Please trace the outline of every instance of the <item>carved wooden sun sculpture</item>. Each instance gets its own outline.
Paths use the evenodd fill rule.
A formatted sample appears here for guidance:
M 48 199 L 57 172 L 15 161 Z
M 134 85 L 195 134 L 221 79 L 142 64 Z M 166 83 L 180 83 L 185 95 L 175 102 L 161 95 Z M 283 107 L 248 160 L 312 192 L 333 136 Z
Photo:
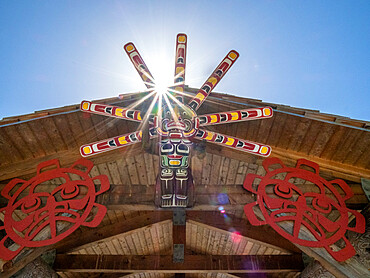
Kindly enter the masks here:
M 194 140 L 202 140 L 241 151 L 265 157 L 269 156 L 271 152 L 270 146 L 237 138 L 203 129 L 201 127 L 212 125 L 267 118 L 272 117 L 273 111 L 271 107 L 266 107 L 199 115 L 196 112 L 226 73 L 239 57 L 239 53 L 232 49 L 216 68 L 195 96 L 190 95 L 189 103 L 184 103 L 184 96 L 189 96 L 184 89 L 187 46 L 187 34 L 178 34 L 176 40 L 175 69 L 174 84 L 164 89 L 158 87 L 153 77 L 134 44 L 130 42 L 125 45 L 124 49 L 148 89 L 146 96 L 129 107 L 122 107 L 93 103 L 89 101 L 81 101 L 81 111 L 133 121 L 141 122 L 141 130 L 81 146 L 80 151 L 82 156 L 86 157 L 141 142 L 145 138 L 160 136 L 159 150 L 160 158 L 160 173 L 157 179 L 156 192 L 156 203 L 162 207 L 186 207 L 192 205 L 192 194 L 193 182 L 189 162 L 190 148 Z M 138 105 L 151 100 L 144 116 L 143 111 L 135 110 Z

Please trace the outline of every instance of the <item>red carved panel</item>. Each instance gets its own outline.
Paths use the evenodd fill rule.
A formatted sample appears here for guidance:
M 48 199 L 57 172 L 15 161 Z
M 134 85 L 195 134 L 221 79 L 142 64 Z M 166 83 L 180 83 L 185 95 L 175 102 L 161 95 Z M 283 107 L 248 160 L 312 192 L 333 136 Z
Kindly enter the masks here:
M 8 205 L 0 210 L 4 215 L 4 224 L 0 228 L 6 235 L 0 240 L 0 259 L 11 260 L 25 247 L 39 247 L 53 244 L 65 238 L 82 225 L 92 227 L 98 226 L 105 215 L 107 210 L 105 206 L 96 203 L 96 197 L 110 188 L 108 176 L 102 175 L 92 178 L 88 175 L 94 164 L 90 161 L 85 159 L 78 160 L 70 168 L 61 168 L 57 159 L 39 163 L 36 176 L 28 181 L 16 178 L 9 182 L 1 192 L 2 196 L 8 199 Z M 20 246 L 17 250 L 10 250 L 5 242 L 10 239 Z M 62 231 L 61 227 L 67 228 Z
M 245 189 L 257 195 L 256 202 L 248 204 L 244 207 L 245 214 L 252 225 L 261 225 L 268 224 L 280 234 L 292 242 L 306 247 L 324 247 L 336 261 L 344 261 L 356 254 L 355 250 L 344 234 L 348 229 L 360 233 L 365 233 L 365 219 L 361 214 L 346 207 L 345 201 L 352 197 L 353 193 L 349 186 L 342 180 L 337 179 L 332 181 L 328 181 L 319 176 L 319 164 L 303 159 L 298 159 L 296 167 L 286 167 L 279 158 L 268 158 L 263 162 L 263 166 L 266 171 L 266 176 L 261 176 L 254 174 L 248 174 L 245 179 L 244 184 Z M 345 247 L 339 250 L 330 246 L 341 240 L 345 241 Z M 334 221 L 329 219 L 329 214 L 336 209 L 340 214 L 339 218 Z M 348 227 L 350 213 L 357 218 L 355 227 Z M 291 233 L 284 229 L 281 224 L 291 222 L 293 228 Z M 300 186 L 293 183 L 298 179 L 305 181 L 305 186 Z M 307 239 L 310 237 L 302 237 L 303 231 L 313 236 L 314 240 Z M 258 209 L 260 213 L 255 214 Z

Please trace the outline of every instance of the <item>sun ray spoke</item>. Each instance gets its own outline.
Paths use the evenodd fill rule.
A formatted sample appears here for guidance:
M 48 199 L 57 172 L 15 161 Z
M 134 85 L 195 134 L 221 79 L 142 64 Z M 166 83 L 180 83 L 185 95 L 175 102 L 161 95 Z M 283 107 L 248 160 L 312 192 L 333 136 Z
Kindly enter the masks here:
M 80 105 L 80 109 L 81 111 L 90 113 L 95 114 L 102 115 L 115 118 L 123 119 L 132 121 L 141 122 L 142 120 L 141 113 L 140 111 L 128 108 L 123 108 L 118 106 L 110 105 L 95 103 L 89 101 L 83 100 Z
M 222 124 L 226 123 L 243 121 L 254 120 L 269 118 L 273 117 L 273 111 L 271 107 L 263 107 L 259 108 L 253 108 L 249 109 L 239 110 L 224 112 L 214 113 L 203 115 L 198 116 L 200 122 L 200 126 L 206 126 L 218 124 Z
M 176 40 L 176 44 L 175 65 L 174 81 L 175 87 L 173 91 L 170 92 L 179 92 L 184 93 L 185 77 L 186 60 L 187 48 L 187 38 L 186 34 L 181 34 L 181 33 L 177 35 Z M 182 102 L 184 102 L 182 94 L 176 94 L 176 97 Z
M 80 146 L 80 152 L 83 157 L 86 157 L 102 153 L 108 151 L 128 146 L 137 143 L 141 142 L 142 136 L 142 131 L 137 131 L 130 133 L 126 134 L 95 142 Z
M 226 135 L 222 134 L 201 129 L 200 128 L 194 138 L 197 139 L 203 140 L 237 150 L 250 153 L 261 156 L 265 157 L 269 156 L 271 152 L 271 148 L 270 146 L 241 139 Z
M 143 59 L 139 53 L 135 46 L 131 41 L 124 46 L 124 49 L 128 56 L 131 62 L 132 62 L 140 76 L 144 83 L 147 88 L 150 89 L 155 87 L 155 84 L 154 79 Z
M 199 90 L 196 96 L 190 101 L 188 105 L 195 111 L 199 109 L 199 108 L 219 82 L 224 76 L 226 73 L 239 57 L 239 53 L 234 50 L 231 50 L 225 57 L 220 64 L 219 64 L 211 75 Z

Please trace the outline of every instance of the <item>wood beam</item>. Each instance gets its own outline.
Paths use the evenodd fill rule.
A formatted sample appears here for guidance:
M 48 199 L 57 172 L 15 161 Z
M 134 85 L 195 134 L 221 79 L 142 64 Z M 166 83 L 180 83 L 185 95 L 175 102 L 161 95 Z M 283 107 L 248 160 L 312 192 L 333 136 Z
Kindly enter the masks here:
M 195 224 L 200 225 L 205 225 L 226 231 L 230 231 L 231 228 L 239 232 L 241 236 L 247 237 L 247 238 L 265 243 L 276 249 L 282 249 L 282 251 L 289 251 L 295 253 L 301 253 L 300 249 L 279 234 L 268 225 L 258 226 L 253 226 L 245 219 L 236 218 L 232 216 L 227 216 L 227 214 L 221 214 L 218 210 L 217 212 L 201 211 L 187 211 L 187 219 L 191 221 L 195 221 Z
M 229 278 L 275 278 L 277 277 L 276 274 L 272 273 L 265 273 L 261 275 L 261 273 L 233 273 L 235 274 L 230 274 L 226 277 Z M 299 272 L 295 272 L 291 271 L 293 272 L 288 272 L 284 274 L 284 277 L 287 278 L 289 277 L 292 278 L 299 274 Z
M 95 273 L 97 274 L 91 273 L 78 273 L 82 276 L 80 277 L 98 278 L 132 278 L 133 273 Z M 65 275 L 67 276 L 66 277 L 71 277 L 69 276 Z M 62 276 L 64 277 L 66 276 Z
M 58 254 L 54 264 L 55 271 L 82 272 L 129 272 L 138 273 L 142 272 L 161 273 L 206 273 L 210 272 L 231 273 L 257 273 L 261 272 L 266 273 L 277 272 L 300 271 L 304 268 L 301 254 L 285 255 L 262 255 L 258 256 L 250 255 L 185 255 L 185 260 L 183 264 L 173 263 L 171 255 L 141 256 L 105 255 L 72 255 Z
M 79 232 L 75 232 L 71 235 L 58 243 L 56 243 L 55 248 L 57 248 L 57 252 L 62 253 L 69 251 L 72 251 L 78 247 L 84 246 L 96 241 L 107 239 L 111 237 L 150 225 L 160 222 L 172 219 L 172 211 L 153 211 L 143 215 L 142 215 L 126 220 L 123 222 L 119 222 L 99 228 L 90 229 L 88 228 L 81 229 Z
M 251 193 L 245 190 L 240 186 L 240 193 L 230 192 L 228 194 L 228 188 L 237 188 L 234 186 L 220 186 L 216 187 L 208 186 L 208 188 L 214 188 L 215 191 L 204 194 L 199 194 L 196 189 L 195 203 L 192 209 L 197 210 L 216 211 L 220 205 L 221 206 L 229 208 L 233 210 L 242 210 L 245 204 L 255 201 Z M 154 194 L 147 194 L 137 193 L 127 194 L 107 192 L 97 197 L 98 198 L 97 202 L 106 206 L 111 210 L 151 210 L 156 209 L 154 202 Z M 346 206 L 351 209 L 362 210 L 368 203 L 367 199 L 365 195 L 357 195 L 346 201 Z M 220 203 L 216 195 L 226 191 L 226 192 L 228 198 L 226 203 Z
M 82 272 L 78 272 L 82 277 L 97 278 L 132 278 L 135 273 L 131 273 L 129 274 L 125 272 L 105 273 L 100 273 Z M 230 274 L 225 272 L 223 278 L 277 278 L 276 273 L 270 273 L 260 272 L 258 273 L 236 273 Z M 286 273 L 286 277 L 290 277 L 292 278 L 297 276 L 300 272 L 298 271 L 289 271 L 284 272 L 282 271 L 279 273 Z M 197 276 L 193 276 L 196 274 L 190 275 L 186 275 L 186 273 L 175 273 L 173 277 L 176 278 L 195 277 L 199 277 Z M 211 273 L 208 272 L 208 275 L 212 275 L 209 277 L 216 277 L 219 272 L 215 272 Z M 61 273 L 69 273 L 73 274 L 70 272 L 66 271 Z M 140 275 L 137 272 L 136 275 Z

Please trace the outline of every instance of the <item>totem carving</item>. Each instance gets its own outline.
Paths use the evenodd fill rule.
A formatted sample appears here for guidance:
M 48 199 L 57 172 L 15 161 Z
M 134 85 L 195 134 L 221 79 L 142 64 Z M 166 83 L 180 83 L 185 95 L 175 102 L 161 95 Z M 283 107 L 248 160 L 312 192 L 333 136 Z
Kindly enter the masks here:
M 208 131 L 202 128 L 207 126 L 242 121 L 262 119 L 272 117 L 273 111 L 271 107 L 255 108 L 202 115 L 197 115 L 197 111 L 212 91 L 239 57 L 239 53 L 233 50 L 228 53 L 199 90 L 195 96 L 185 93 L 185 76 L 187 45 L 187 36 L 183 34 L 177 34 L 176 41 L 174 84 L 163 91 L 157 87 L 153 77 L 134 44 L 130 42 L 125 45 L 124 49 L 148 90 L 146 96 L 128 108 L 82 101 L 80 107 L 81 111 L 142 123 L 141 127 L 149 127 L 126 134 L 100 141 L 87 144 L 80 147 L 81 156 L 85 157 L 127 146 L 144 141 L 143 138 L 153 138 L 159 136 L 160 173 L 157 179 L 156 190 L 156 203 L 161 207 L 185 207 L 192 206 L 193 194 L 193 182 L 190 165 L 192 144 L 200 141 L 204 141 L 265 157 L 269 156 L 271 152 L 270 146 L 237 138 L 214 132 Z M 149 99 L 152 101 L 145 114 L 134 108 Z M 188 98 L 188 103 L 185 103 L 185 98 Z
M 40 163 L 37 168 L 37 175 L 28 181 L 16 178 L 10 181 L 1 192 L 2 196 L 8 199 L 8 205 L 0 209 L 0 213 L 4 213 L 4 220 L 0 230 L 6 234 L 0 241 L 0 259 L 11 260 L 25 247 L 39 247 L 53 244 L 65 238 L 81 226 L 96 227 L 101 223 L 107 211 L 106 207 L 96 202 L 97 196 L 108 190 L 110 186 L 107 176 L 102 175 L 92 178 L 88 175 L 94 164 L 90 161 L 82 158 L 68 168 L 61 168 L 58 160 L 55 159 Z M 9 246 L 10 242 L 14 242 L 18 246 Z M 55 178 L 61 182 L 52 183 Z
M 270 225 L 273 229 L 293 243 L 309 247 L 323 247 L 336 261 L 345 261 L 357 253 L 345 235 L 347 230 L 363 234 L 365 230 L 365 219 L 361 214 L 346 207 L 345 201 L 352 197 L 353 193 L 350 188 L 344 181 L 339 179 L 328 181 L 319 176 L 319 164 L 303 159 L 298 159 L 296 167 L 287 167 L 277 158 L 269 158 L 263 161 L 263 166 L 266 171 L 266 175 L 247 174 L 244 183 L 244 188 L 257 196 L 256 202 L 245 205 L 244 210 L 249 222 L 253 225 Z M 328 216 L 335 209 L 341 214 L 339 218 L 333 222 Z M 307 187 L 293 184 L 296 179 L 300 179 L 311 184 Z M 355 219 L 355 224 L 349 228 L 349 215 L 353 215 Z M 285 223 L 289 223 L 293 226 L 291 232 L 284 228 Z M 343 196 L 338 192 L 343 192 Z M 338 248 L 341 244 L 343 248 Z

